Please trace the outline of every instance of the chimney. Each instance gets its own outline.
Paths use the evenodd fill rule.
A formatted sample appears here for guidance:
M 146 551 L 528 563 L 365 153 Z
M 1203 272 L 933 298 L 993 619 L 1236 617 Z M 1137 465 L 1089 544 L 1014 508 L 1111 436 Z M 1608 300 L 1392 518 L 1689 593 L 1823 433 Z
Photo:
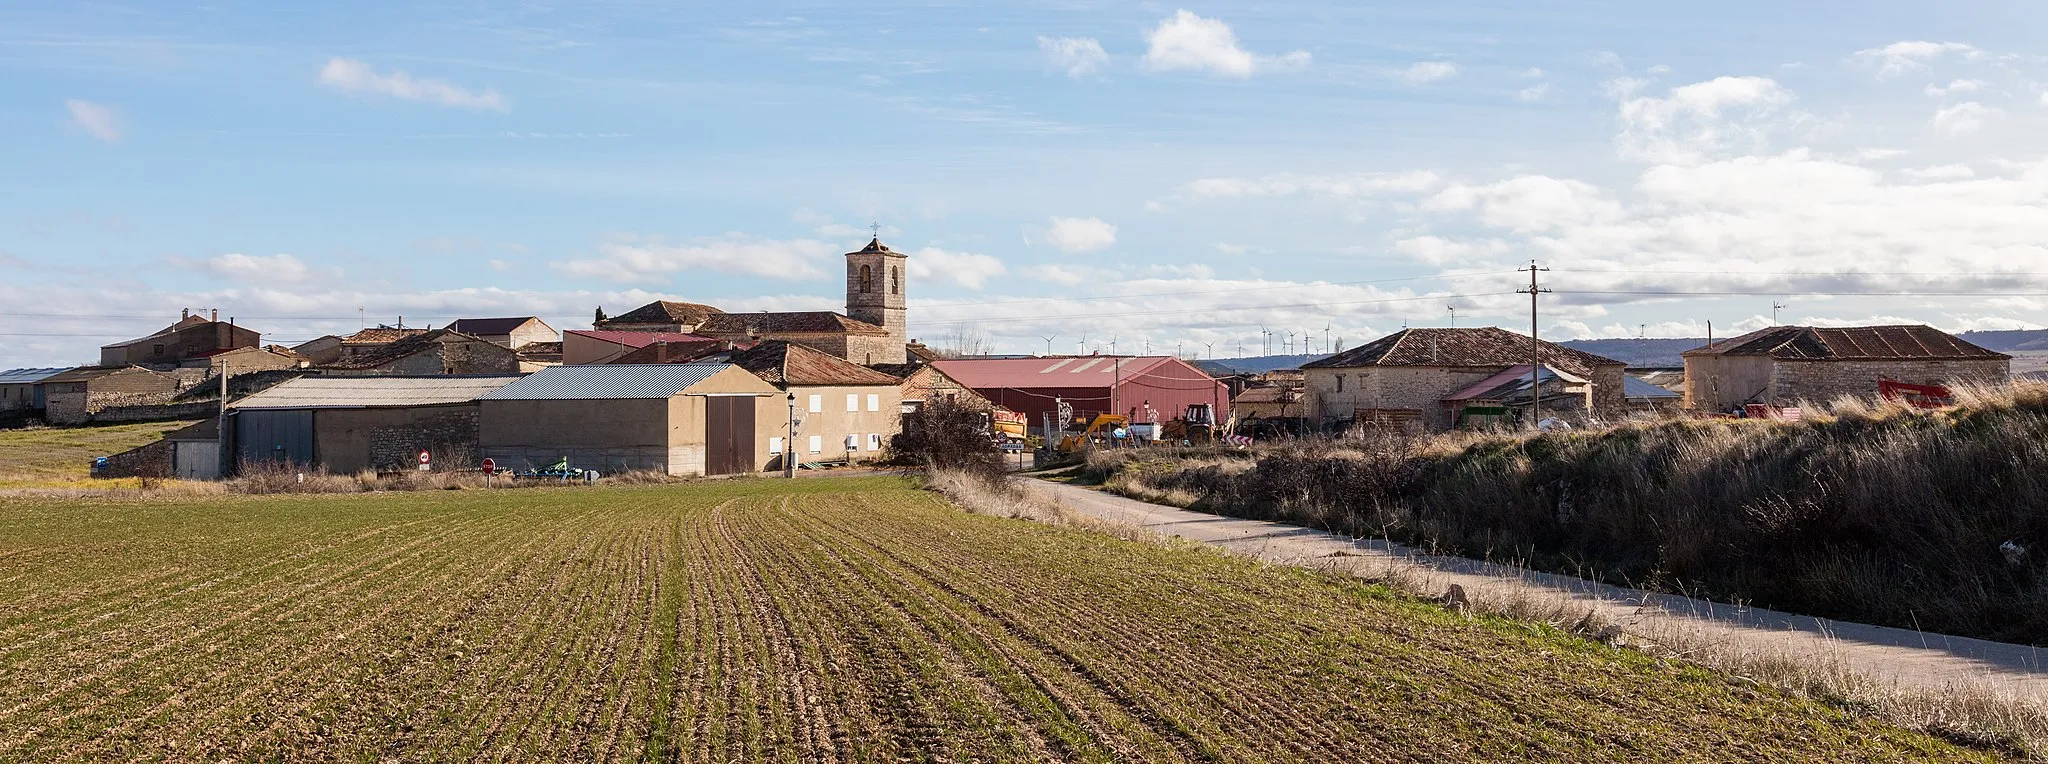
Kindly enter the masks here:
M 665 339 L 656 342 L 657 348 L 656 359 L 658 364 L 664 364 L 668 362 L 668 343 Z
M 218 309 L 216 308 L 211 310 L 209 321 L 218 322 Z
M 181 321 L 190 318 L 190 312 L 189 308 L 182 308 L 181 311 Z

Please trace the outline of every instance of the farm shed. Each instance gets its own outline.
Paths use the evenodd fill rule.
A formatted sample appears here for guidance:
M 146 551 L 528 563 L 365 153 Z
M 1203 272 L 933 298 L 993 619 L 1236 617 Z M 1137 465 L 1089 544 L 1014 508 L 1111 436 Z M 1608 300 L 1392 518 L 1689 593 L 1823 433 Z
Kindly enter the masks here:
M 44 381 L 66 371 L 66 368 L 20 368 L 0 372 L 0 412 L 41 411 L 45 405 Z
M 760 470 L 768 461 L 768 439 L 782 434 L 787 414 L 780 390 L 745 369 L 724 362 L 650 365 L 588 365 L 549 367 L 482 397 L 480 441 L 482 455 L 494 459 L 501 468 L 514 470 L 548 465 L 566 457 L 572 465 L 610 474 L 646 470 L 672 475 L 743 474 Z
M 45 418 L 53 424 L 81 424 L 92 420 L 92 415 L 108 407 L 163 403 L 179 392 L 179 384 L 176 377 L 139 367 L 130 366 L 115 368 L 82 368 L 69 370 L 43 379 Z
M 1530 364 L 1531 338 L 1495 327 L 1473 328 L 1410 328 L 1302 366 L 1313 415 L 1325 425 L 1370 422 L 1440 432 L 1456 425 L 1456 405 L 1446 405 L 1447 398 L 1514 367 Z M 1538 342 L 1542 365 L 1590 383 L 1593 414 L 1605 418 L 1619 417 L 1626 408 L 1623 362 L 1547 342 Z
M 1726 411 L 1750 402 L 1790 407 L 1805 402 L 1824 402 L 1846 395 L 1875 396 L 1879 380 L 1886 379 L 1915 384 L 1949 385 L 1959 383 L 2005 384 L 2010 378 L 2010 356 L 1981 347 L 1924 324 L 1854 327 L 1780 326 L 1759 330 L 1684 353 L 1686 408 L 1707 411 Z
M 477 465 L 478 398 L 512 383 L 518 376 L 351 377 L 302 376 L 230 404 L 230 451 L 235 455 L 237 468 L 256 463 L 272 462 L 321 467 L 336 475 L 368 470 L 414 469 L 418 452 L 428 451 L 437 469 L 472 469 Z
M 1227 387 L 1187 361 L 1167 356 L 1077 356 L 958 360 L 940 360 L 930 366 L 996 405 L 1025 415 L 1032 428 L 1042 428 L 1045 414 L 1056 415 L 1058 402 L 1070 403 L 1077 418 L 1085 419 L 1101 413 L 1123 413 L 1137 423 L 1167 422 L 1181 416 L 1189 404 L 1213 405 L 1218 422 L 1228 420 L 1230 401 Z

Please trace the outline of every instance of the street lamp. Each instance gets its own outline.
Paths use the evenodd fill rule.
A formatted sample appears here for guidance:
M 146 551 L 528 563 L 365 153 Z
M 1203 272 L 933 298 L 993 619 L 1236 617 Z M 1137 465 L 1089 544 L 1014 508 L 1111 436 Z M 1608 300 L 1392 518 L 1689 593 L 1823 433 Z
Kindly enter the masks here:
M 783 457 L 784 465 L 784 477 L 793 479 L 795 472 L 795 464 L 794 460 L 795 448 L 796 414 L 796 394 L 792 391 L 787 394 L 788 416 L 788 427 L 784 445 Z

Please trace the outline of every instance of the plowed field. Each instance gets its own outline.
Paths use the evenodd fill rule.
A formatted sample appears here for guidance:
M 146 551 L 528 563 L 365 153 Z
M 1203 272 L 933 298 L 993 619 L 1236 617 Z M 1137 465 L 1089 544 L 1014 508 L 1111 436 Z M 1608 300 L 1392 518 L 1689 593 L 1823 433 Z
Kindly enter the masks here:
M 1985 759 L 1989 757 L 1726 678 L 1507 621 L 1475 619 L 1357 584 L 1183 548 L 1138 544 L 1078 531 L 964 514 L 899 480 L 730 481 L 677 487 L 484 491 L 143 503 L 0 499 L 0 760 L 756 760 L 1821 761 Z

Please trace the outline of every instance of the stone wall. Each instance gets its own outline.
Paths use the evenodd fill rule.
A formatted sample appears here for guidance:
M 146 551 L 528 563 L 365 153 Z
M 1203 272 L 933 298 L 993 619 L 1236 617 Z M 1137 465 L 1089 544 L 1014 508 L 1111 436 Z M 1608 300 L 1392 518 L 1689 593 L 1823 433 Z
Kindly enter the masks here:
M 218 402 L 201 401 L 181 404 L 155 404 L 110 406 L 97 410 L 90 415 L 90 421 L 96 423 L 141 422 L 203 419 L 219 415 Z
M 131 450 L 108 456 L 107 466 L 96 475 L 105 478 L 145 477 L 159 478 L 170 476 L 172 467 L 172 444 L 168 441 L 160 440 Z
M 1908 383 L 1946 385 L 1969 383 L 2002 385 L 2010 382 L 2010 363 L 2007 359 L 1930 361 L 1924 360 L 1870 361 L 1778 361 L 1772 370 L 1768 400 L 1772 405 L 1789 406 L 1804 403 L 1824 403 L 1845 395 L 1875 396 L 1879 379 L 1890 379 Z
M 1455 423 L 1455 413 L 1441 404 L 1443 398 L 1503 371 L 1506 367 L 1474 367 L 1388 366 L 1333 369 L 1313 368 L 1304 370 L 1306 410 L 1326 424 L 1352 418 L 1358 409 L 1417 411 L 1424 426 L 1433 431 L 1449 430 Z M 1589 377 L 1595 386 L 1593 395 L 1594 415 L 1614 421 L 1626 415 L 1627 405 L 1622 366 L 1607 366 L 1596 369 Z
M 369 467 L 381 471 L 417 469 L 418 455 L 423 449 L 430 454 L 435 471 L 478 469 L 481 460 L 478 438 L 478 409 L 474 406 L 465 406 L 458 409 L 441 412 L 409 423 L 374 427 L 369 433 Z
M 845 352 L 841 357 L 854 363 L 865 365 L 878 364 L 896 364 L 905 363 L 907 355 L 905 341 L 897 336 L 880 336 L 850 335 L 845 338 Z

